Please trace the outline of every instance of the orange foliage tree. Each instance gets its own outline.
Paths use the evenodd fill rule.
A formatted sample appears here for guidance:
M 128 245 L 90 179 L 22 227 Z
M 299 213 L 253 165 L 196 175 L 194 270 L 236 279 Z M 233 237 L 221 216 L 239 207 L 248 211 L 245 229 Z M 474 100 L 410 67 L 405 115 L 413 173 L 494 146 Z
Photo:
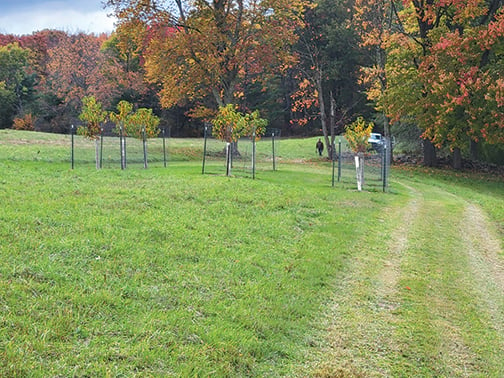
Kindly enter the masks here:
M 371 84 L 368 94 L 394 123 L 406 118 L 413 120 L 423 132 L 423 137 L 438 147 L 447 147 L 454 151 L 454 166 L 460 167 L 460 151 L 479 141 L 491 144 L 504 144 L 504 104 L 503 100 L 504 82 L 500 77 L 503 66 L 504 9 L 499 2 L 480 0 L 466 0 L 428 1 L 410 0 L 386 2 L 382 0 L 357 0 L 356 5 L 363 30 L 367 29 L 363 40 L 371 46 L 386 52 L 381 66 L 368 69 L 367 78 Z M 371 4 L 382 5 L 381 12 L 389 15 L 387 22 L 388 28 L 383 29 L 383 23 L 375 25 L 370 21 Z
M 119 20 L 119 31 L 128 33 L 127 29 L 120 28 L 123 23 L 143 23 L 146 48 L 144 53 L 145 65 L 148 79 L 160 85 L 160 99 L 162 106 L 166 108 L 187 103 L 204 104 L 191 113 L 195 117 L 201 112 L 208 114 L 205 108 L 216 109 L 220 106 L 237 103 L 237 99 L 244 96 L 242 84 L 247 81 L 266 81 L 269 74 L 285 71 L 295 63 L 296 59 L 289 48 L 296 40 L 295 30 L 302 26 L 302 16 L 306 4 L 304 0 L 276 0 L 256 1 L 233 0 L 199 1 L 186 4 L 179 0 L 170 1 L 108 0 L 107 4 L 114 9 Z M 178 12 L 170 12 L 174 5 Z

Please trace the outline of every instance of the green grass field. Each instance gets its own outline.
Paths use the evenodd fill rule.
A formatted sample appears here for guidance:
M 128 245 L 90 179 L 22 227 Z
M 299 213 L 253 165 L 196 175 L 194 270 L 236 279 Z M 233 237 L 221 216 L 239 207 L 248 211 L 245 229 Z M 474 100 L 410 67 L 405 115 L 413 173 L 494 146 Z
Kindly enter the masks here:
M 97 171 L 92 160 L 93 145 L 78 138 L 79 153 L 90 153 L 92 158 L 76 159 L 75 169 L 70 169 L 69 136 L 0 130 L 0 376 L 148 376 L 309 377 L 410 376 L 503 376 L 504 367 L 504 180 L 499 176 L 394 168 L 388 193 L 373 189 L 357 192 L 351 176 L 331 187 L 331 164 L 314 156 L 314 139 L 281 140 L 277 171 L 262 161 L 256 179 L 201 173 L 202 140 L 169 140 L 169 161 L 166 169 L 154 145 L 151 151 L 157 157 L 147 170 L 134 163 L 125 170 L 114 164 Z

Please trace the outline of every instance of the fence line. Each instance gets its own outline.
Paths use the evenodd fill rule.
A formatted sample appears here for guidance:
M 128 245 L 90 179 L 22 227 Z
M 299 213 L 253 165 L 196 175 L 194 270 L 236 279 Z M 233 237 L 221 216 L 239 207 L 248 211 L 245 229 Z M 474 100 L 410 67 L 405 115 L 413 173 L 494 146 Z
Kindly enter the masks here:
M 238 154 L 232 155 L 231 172 L 233 176 L 253 178 L 263 172 L 273 172 L 296 163 L 309 164 L 313 163 L 313 169 L 326 176 L 328 185 L 355 188 L 356 182 L 354 155 L 349 149 L 344 139 L 337 139 L 333 151 L 332 160 L 315 152 L 315 142 L 311 148 L 304 140 L 282 138 L 277 132 L 271 131 L 254 144 L 250 138 L 243 138 L 238 141 Z M 127 168 L 135 169 L 146 168 L 145 158 L 148 162 L 148 167 L 169 167 L 171 161 L 196 161 L 203 159 L 202 174 L 226 175 L 226 143 L 215 139 L 208 133 L 206 138 L 184 138 L 172 143 L 172 139 L 162 134 L 157 138 L 148 139 L 144 147 L 143 141 L 135 138 L 126 138 L 126 148 Z M 30 143 L 22 140 L 10 144 L 1 144 L 0 159 L 68 163 L 69 168 L 76 169 L 83 165 L 96 164 L 96 146 L 94 141 L 78 135 L 72 134 L 62 138 L 62 135 L 41 133 L 39 138 Z M 388 140 L 383 150 L 370 150 L 365 154 L 364 171 L 364 190 L 388 191 L 391 160 L 389 154 L 391 144 Z M 121 169 L 121 141 L 119 137 L 107 135 L 99 140 L 99 163 L 103 169 Z M 22 155 L 16 147 L 20 143 L 24 145 Z

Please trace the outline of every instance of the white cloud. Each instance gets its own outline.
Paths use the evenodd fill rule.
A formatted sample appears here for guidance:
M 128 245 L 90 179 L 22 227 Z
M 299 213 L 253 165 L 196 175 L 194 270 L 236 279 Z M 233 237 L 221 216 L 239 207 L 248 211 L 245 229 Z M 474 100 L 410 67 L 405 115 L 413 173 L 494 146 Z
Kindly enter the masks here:
M 81 32 L 98 34 L 104 32 L 109 33 L 113 31 L 115 19 L 107 16 L 108 12 L 106 10 L 88 11 L 59 8 L 48 7 L 43 9 L 24 9 L 8 14 L 0 14 L 0 33 L 17 35 L 32 34 L 33 32 L 45 29 L 56 29 L 66 31 L 72 33 Z

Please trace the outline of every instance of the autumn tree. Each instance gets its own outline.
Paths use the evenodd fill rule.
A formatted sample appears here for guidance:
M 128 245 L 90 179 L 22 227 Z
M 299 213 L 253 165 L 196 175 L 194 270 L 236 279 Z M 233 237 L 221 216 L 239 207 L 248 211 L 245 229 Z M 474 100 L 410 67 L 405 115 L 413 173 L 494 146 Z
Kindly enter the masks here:
M 420 79 L 427 89 L 424 96 L 423 109 L 424 134 L 438 146 L 448 146 L 453 152 L 454 168 L 461 168 L 461 151 L 468 150 L 468 146 L 475 147 L 476 143 L 504 144 L 504 104 L 502 95 L 504 86 L 500 73 L 504 69 L 503 58 L 504 17 L 502 6 L 498 9 L 495 2 L 473 2 L 453 1 L 448 9 L 453 13 L 446 26 L 431 36 L 432 44 L 426 57 L 419 67 Z
M 259 111 L 254 111 L 251 113 L 244 114 L 238 111 L 236 106 L 232 104 L 228 104 L 228 105 L 220 107 L 216 116 L 212 121 L 212 134 L 218 139 L 230 143 L 236 142 L 240 138 L 246 136 L 252 137 L 253 136 L 258 139 L 265 133 L 268 121 L 260 117 Z
M 79 134 L 95 141 L 95 153 L 96 169 L 100 169 L 99 148 L 99 141 L 101 133 L 101 126 L 107 117 L 107 112 L 102 109 L 102 104 L 96 100 L 93 96 L 83 97 L 82 104 L 82 110 L 78 118 L 86 124 L 78 129 Z
M 146 137 L 151 138 L 158 136 L 160 131 L 158 127 L 161 120 L 153 113 L 152 109 L 140 108 L 131 114 L 126 125 L 126 130 L 128 134 L 137 138 L 142 138 L 144 134 Z
M 157 116 L 153 114 L 152 109 L 141 108 L 132 114 L 131 114 L 127 123 L 127 131 L 129 135 L 132 135 L 137 138 L 142 139 L 143 144 L 144 160 L 144 168 L 147 168 L 148 164 L 147 153 L 147 138 L 156 137 L 160 131 L 158 127 L 160 120 Z
M 424 160 L 427 165 L 435 164 L 432 145 L 450 148 L 454 153 L 454 164 L 460 168 L 460 151 L 470 140 L 491 143 L 502 143 L 502 129 L 499 125 L 503 107 L 499 102 L 500 84 L 499 77 L 495 74 L 500 68 L 501 43 L 503 27 L 500 2 L 454 0 L 440 2 L 412 0 L 400 2 L 386 2 L 391 16 L 387 34 L 376 45 L 386 51 L 386 64 L 381 67 L 386 77 L 386 85 L 379 95 L 376 89 L 374 98 L 394 123 L 406 119 L 412 120 L 421 128 L 425 141 Z
M 225 106 L 220 106 L 217 115 L 212 121 L 212 134 L 218 139 L 228 143 L 225 150 L 228 167 L 227 171 L 229 176 L 231 169 L 231 156 L 239 153 L 236 148 L 238 139 L 247 136 L 256 141 L 265 133 L 268 120 L 261 118 L 258 110 L 251 113 L 244 114 L 238 111 L 236 105 L 229 104 Z
M 62 116 L 70 117 L 77 113 L 83 98 L 89 96 L 93 96 L 107 108 L 114 97 L 114 87 L 109 84 L 101 71 L 105 64 L 104 56 L 100 52 L 100 48 L 106 37 L 105 35 L 97 36 L 90 34 L 79 33 L 75 35 L 67 35 L 53 48 L 48 51 L 47 74 L 43 83 L 46 91 L 57 98 L 53 102 L 57 108 L 54 115 L 57 122 L 68 122 Z
M 126 130 L 129 129 L 129 125 L 128 125 L 130 118 L 133 113 L 133 104 L 125 100 L 121 100 L 117 105 L 117 112 L 110 112 L 109 115 L 110 120 L 115 124 L 115 130 L 117 134 L 121 134 L 126 133 Z
M 392 0 L 355 0 L 353 8 L 353 15 L 352 26 L 359 35 L 359 43 L 362 53 L 366 55 L 365 64 L 361 66 L 360 82 L 367 88 L 367 97 L 372 101 L 379 116 L 377 118 L 383 126 L 383 132 L 386 138 L 392 138 L 392 134 L 389 111 L 389 104 L 387 100 L 386 94 L 389 87 L 389 80 L 387 74 L 387 68 L 388 53 L 387 48 L 390 38 L 400 25 L 400 23 L 397 18 L 397 7 L 401 7 L 401 2 Z M 393 149 L 391 148 L 386 150 L 392 160 Z
M 375 124 L 366 122 L 362 117 L 359 117 L 353 122 L 345 127 L 345 137 L 351 149 L 355 154 L 355 162 L 357 182 L 358 190 L 361 192 L 364 181 L 364 154 L 369 146 L 368 140 Z
M 133 105 L 124 99 L 117 104 L 117 113 L 113 112 L 110 112 L 109 117 L 112 122 L 115 123 L 115 132 L 119 135 L 120 139 L 121 168 L 124 169 L 126 168 L 126 140 L 127 130 L 130 129 L 129 123 L 133 112 Z
M 126 22 L 121 24 L 101 46 L 101 53 L 104 59 L 104 64 L 100 71 L 106 83 L 105 89 L 114 98 L 131 102 L 139 106 L 145 106 L 149 101 L 149 106 L 154 106 L 153 102 L 157 102 L 157 98 L 153 101 L 152 100 L 155 96 L 154 92 L 150 85 L 145 81 L 145 71 L 143 63 L 143 55 L 146 43 L 146 33 L 145 26 L 139 22 Z
M 279 0 L 255 1 L 232 0 L 202 1 L 185 3 L 181 0 L 168 1 L 108 0 L 108 5 L 114 9 L 120 25 L 125 22 L 141 21 L 147 30 L 148 44 L 145 54 L 145 63 L 148 80 L 160 84 L 160 98 L 162 106 L 166 108 L 187 103 L 202 104 L 191 113 L 195 117 L 203 114 L 208 117 L 206 109 L 211 108 L 215 112 L 218 106 L 237 103 L 239 98 L 245 95 L 242 84 L 246 81 L 266 81 L 269 74 L 285 70 L 296 62 L 289 48 L 296 40 L 295 29 L 302 26 L 301 19 L 305 5 L 303 0 Z
M 304 19 L 304 27 L 299 30 L 299 40 L 295 46 L 295 50 L 299 57 L 300 62 L 293 69 L 299 88 L 292 94 L 293 104 L 293 109 L 296 115 L 295 121 L 300 125 L 304 125 L 311 121 L 320 122 L 322 132 L 327 146 L 332 146 L 337 134 L 341 133 L 351 111 L 356 111 L 360 101 L 364 102 L 357 85 L 358 79 L 358 65 L 362 63 L 355 30 L 351 26 L 351 3 L 347 0 L 330 1 L 326 0 L 318 0 L 306 11 Z M 327 153 L 330 158 L 331 149 L 327 148 Z
M 0 82 L 0 128 L 7 128 L 11 126 L 12 122 L 13 115 L 15 114 L 15 103 L 16 101 L 14 93 L 10 90 L 6 88 L 5 82 Z
M 31 75 L 29 71 L 29 51 L 20 47 L 18 43 L 13 43 L 0 47 L 0 83 L 3 83 L 2 88 L 3 93 L 2 96 L 7 103 L 5 105 L 2 110 L 7 112 L 0 117 L 10 123 L 15 112 L 23 117 L 25 105 L 29 96 L 33 89 L 33 83 Z M 9 126 L 7 123 L 3 126 Z

